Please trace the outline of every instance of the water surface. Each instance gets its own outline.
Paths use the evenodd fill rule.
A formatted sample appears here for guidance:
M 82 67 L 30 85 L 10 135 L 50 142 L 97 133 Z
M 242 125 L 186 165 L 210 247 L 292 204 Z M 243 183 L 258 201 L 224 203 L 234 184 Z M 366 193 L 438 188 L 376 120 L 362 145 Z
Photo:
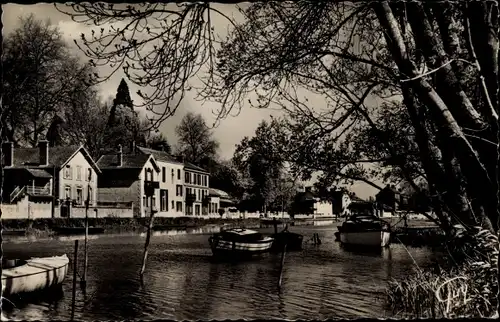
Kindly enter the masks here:
M 281 254 L 267 254 L 251 261 L 236 263 L 217 262 L 213 260 L 208 244 L 209 235 L 206 230 L 194 230 L 189 233 L 155 232 L 151 242 L 146 272 L 142 283 L 139 277 L 145 234 L 104 235 L 93 236 L 89 243 L 89 260 L 88 283 L 85 295 L 78 286 L 74 319 L 83 320 L 162 319 L 185 320 L 242 319 L 323 319 L 331 318 L 388 317 L 392 314 L 385 310 L 384 289 L 389 278 L 402 278 L 411 271 L 414 259 L 419 265 L 426 265 L 434 260 L 428 249 L 409 248 L 410 256 L 402 245 L 394 245 L 380 253 L 357 253 L 344 250 L 334 239 L 335 226 L 290 226 L 289 231 L 304 233 L 304 251 L 286 253 L 282 288 L 278 287 Z M 71 314 L 72 269 L 62 286 L 63 293 L 54 300 L 41 300 L 37 303 L 22 304 L 4 313 L 9 319 L 70 320 Z M 75 237 L 60 237 L 56 239 L 32 242 L 3 242 L 4 257 L 25 258 L 36 256 L 51 256 L 66 253 L 72 259 Z M 323 242 L 319 247 L 307 242 L 314 233 L 318 233 Z M 272 233 L 272 228 L 259 229 L 265 233 Z

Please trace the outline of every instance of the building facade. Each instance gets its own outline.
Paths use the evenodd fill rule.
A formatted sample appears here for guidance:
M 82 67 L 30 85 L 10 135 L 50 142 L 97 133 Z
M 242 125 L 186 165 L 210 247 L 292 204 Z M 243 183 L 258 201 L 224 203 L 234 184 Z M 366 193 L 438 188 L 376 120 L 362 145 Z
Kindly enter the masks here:
M 160 193 L 159 185 L 160 181 L 161 170 L 153 155 L 149 154 L 124 154 L 120 146 L 118 153 L 101 155 L 97 163 L 102 172 L 99 182 L 98 189 L 98 197 L 100 203 L 132 203 L 134 217 L 142 217 L 149 216 L 152 211 L 158 211 L 159 207 Z M 151 188 L 151 196 L 148 192 L 148 187 Z
M 184 215 L 184 186 L 183 182 L 184 174 L 184 164 L 178 161 L 165 152 L 137 146 L 138 147 L 134 147 L 134 152 L 138 154 L 149 154 L 153 155 L 158 165 L 160 171 L 158 180 L 159 182 L 159 203 L 157 216 L 164 217 L 179 217 Z
M 3 201 L 13 204 L 19 202 L 27 196 L 30 202 L 46 203 L 52 203 L 50 217 L 70 217 L 71 207 L 84 207 L 88 197 L 89 206 L 96 206 L 97 196 L 98 176 L 101 171 L 86 149 L 82 146 L 49 147 L 48 141 L 40 141 L 37 148 L 15 148 L 11 142 L 6 142 L 2 145 L 4 157 L 2 161 L 4 172 Z M 36 204 L 29 208 L 34 210 Z
M 184 178 L 185 210 L 185 216 L 208 216 L 208 208 L 210 203 L 209 196 L 209 173 L 202 168 L 187 162 L 184 163 Z

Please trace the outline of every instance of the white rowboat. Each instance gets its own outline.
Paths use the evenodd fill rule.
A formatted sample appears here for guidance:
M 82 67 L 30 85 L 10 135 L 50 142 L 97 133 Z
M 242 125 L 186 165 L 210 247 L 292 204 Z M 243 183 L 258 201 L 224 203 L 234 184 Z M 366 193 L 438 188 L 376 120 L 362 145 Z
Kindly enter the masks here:
M 2 290 L 4 294 L 11 295 L 21 293 L 38 291 L 62 284 L 68 271 L 69 258 L 65 254 L 61 256 L 38 258 L 32 258 L 26 261 L 14 260 L 7 260 L 2 266 Z

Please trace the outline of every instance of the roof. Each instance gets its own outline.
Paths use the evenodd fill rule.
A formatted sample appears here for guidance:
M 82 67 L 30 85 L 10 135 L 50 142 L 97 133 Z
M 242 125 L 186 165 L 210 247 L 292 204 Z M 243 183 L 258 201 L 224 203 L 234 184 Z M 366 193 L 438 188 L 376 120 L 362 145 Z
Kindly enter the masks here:
M 209 173 L 208 171 L 204 169 L 189 162 L 184 162 L 184 167 L 185 169 L 197 171 L 205 173 Z
M 49 155 L 48 166 L 41 166 L 42 167 L 53 167 L 60 168 L 66 164 L 77 152 L 81 151 L 97 172 L 101 172 L 99 168 L 91 157 L 87 150 L 83 146 L 72 145 L 68 146 L 48 147 L 49 151 Z M 13 168 L 31 168 L 39 166 L 39 147 L 34 148 L 14 148 Z
M 159 171 L 159 169 L 154 158 L 149 154 L 122 154 L 122 165 L 118 167 L 117 153 L 114 154 L 110 154 L 102 155 L 97 162 L 97 164 L 102 170 L 115 169 L 143 169 L 147 161 L 151 158 L 153 164 L 156 170 Z
M 177 161 L 175 158 L 168 153 L 164 151 L 161 151 L 143 147 L 136 146 L 135 148 L 137 152 L 139 152 L 143 154 L 152 154 L 157 161 L 160 161 L 173 163 L 182 164 L 182 162 Z
M 41 169 L 26 169 L 26 171 L 30 173 L 33 177 L 40 178 L 52 178 L 52 175 L 46 171 Z
M 219 197 L 230 198 L 229 194 L 222 190 L 213 188 L 209 188 L 209 195 L 217 196 Z

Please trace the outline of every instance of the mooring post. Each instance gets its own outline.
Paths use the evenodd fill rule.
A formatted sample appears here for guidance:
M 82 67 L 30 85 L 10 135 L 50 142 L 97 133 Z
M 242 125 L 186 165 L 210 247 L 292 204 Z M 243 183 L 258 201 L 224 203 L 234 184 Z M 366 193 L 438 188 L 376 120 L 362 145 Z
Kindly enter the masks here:
M 84 267 L 83 276 L 81 282 L 81 286 L 84 290 L 86 287 L 87 277 L 88 257 L 88 217 L 89 201 L 90 203 L 89 197 L 89 193 L 87 193 L 86 207 L 85 210 L 85 230 L 84 251 Z
M 75 307 L 76 297 L 76 284 L 77 280 L 78 258 L 78 240 L 75 240 L 74 252 L 73 269 L 73 278 L 72 299 L 72 303 L 71 320 L 74 320 Z
M 151 196 L 151 212 L 148 226 L 145 244 L 143 259 L 143 261 L 140 273 L 141 279 L 143 276 L 145 271 L 149 244 L 150 243 L 151 231 L 153 226 L 154 214 L 153 203 L 153 199 Z
M 285 257 L 286 252 L 287 244 L 285 244 L 283 250 L 281 258 L 280 273 L 278 285 L 279 288 L 281 288 L 282 282 L 282 278 L 284 265 Z

